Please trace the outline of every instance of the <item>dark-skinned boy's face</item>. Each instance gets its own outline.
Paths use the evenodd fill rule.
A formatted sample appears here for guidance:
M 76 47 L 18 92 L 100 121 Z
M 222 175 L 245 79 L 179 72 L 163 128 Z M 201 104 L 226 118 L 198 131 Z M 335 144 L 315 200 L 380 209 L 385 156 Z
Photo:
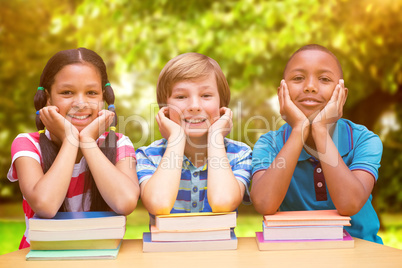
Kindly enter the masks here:
M 322 110 L 329 101 L 336 86 L 341 78 L 341 73 L 337 62 L 333 56 L 325 52 L 318 50 L 307 50 L 296 53 L 288 63 L 287 67 L 284 74 L 284 78 L 289 90 L 290 98 L 301 111 L 308 117 Z

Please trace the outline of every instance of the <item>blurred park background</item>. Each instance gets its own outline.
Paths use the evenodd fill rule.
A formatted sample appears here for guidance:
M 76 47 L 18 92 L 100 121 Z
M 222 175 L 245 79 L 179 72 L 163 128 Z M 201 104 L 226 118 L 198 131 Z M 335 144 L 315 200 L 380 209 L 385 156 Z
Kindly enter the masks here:
M 6 177 L 10 164 L 10 146 L 16 135 L 22 132 L 35 132 L 33 99 L 41 73 L 48 59 L 59 50 L 81 47 L 92 49 L 102 56 L 108 68 L 111 83 L 116 93 L 116 108 L 119 118 L 118 131 L 130 137 L 136 148 L 145 145 L 160 137 L 154 117 L 157 110 L 155 88 L 158 75 L 167 61 L 179 54 L 192 51 L 205 54 L 218 61 L 227 77 L 232 93 L 230 108 L 234 111 L 234 126 L 230 138 L 243 141 L 253 147 L 259 136 L 268 131 L 277 129 L 283 124 L 278 113 L 276 93 L 287 58 L 298 48 L 309 43 L 317 43 L 328 47 L 339 59 L 343 67 L 345 84 L 350 90 L 343 117 L 366 126 L 382 138 L 384 149 L 378 182 L 375 187 L 373 202 L 382 223 L 381 235 L 386 245 L 402 249 L 402 19 L 402 0 L 321 1 L 317 0 L 262 1 L 254 0 L 224 1 L 166 0 L 152 1 L 130 0 L 71 0 L 67 1 L 41 0 L 0 0 L 0 251 L 0 255 L 17 249 L 25 227 L 18 184 L 9 182 Z M 237 236 L 253 236 L 255 231 L 261 230 L 261 218 L 252 207 L 241 205 L 237 230 Z M 147 214 L 141 205 L 128 218 L 126 238 L 141 238 L 141 233 L 149 228 Z

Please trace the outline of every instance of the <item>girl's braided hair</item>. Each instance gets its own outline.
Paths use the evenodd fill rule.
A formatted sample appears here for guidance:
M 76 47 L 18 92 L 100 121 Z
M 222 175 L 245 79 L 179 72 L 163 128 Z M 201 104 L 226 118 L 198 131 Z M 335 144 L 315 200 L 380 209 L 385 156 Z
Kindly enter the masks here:
M 98 70 L 101 76 L 103 88 L 103 99 L 109 106 L 109 110 L 115 113 L 114 103 L 115 99 L 113 90 L 109 83 L 105 64 L 101 57 L 93 51 L 85 48 L 64 50 L 57 53 L 48 61 L 41 75 L 39 87 L 45 88 L 42 90 L 38 90 L 35 95 L 34 100 L 35 109 L 38 111 L 47 105 L 47 98 L 50 94 L 52 85 L 54 84 L 56 74 L 65 66 L 73 64 L 90 64 Z M 84 191 L 82 202 L 82 209 L 84 209 L 84 203 L 86 199 L 86 195 L 90 193 L 90 211 L 98 211 L 111 210 L 106 203 L 99 192 L 90 170 L 87 165 L 87 171 L 85 176 Z M 59 145 L 49 140 L 45 134 L 41 132 L 39 142 L 42 155 L 42 165 L 44 174 L 48 171 L 53 163 L 60 149 Z M 114 130 L 117 123 L 117 117 L 116 113 L 114 119 L 111 125 L 112 128 L 106 137 L 104 142 L 100 147 L 101 150 L 110 161 L 115 165 L 116 159 L 116 149 L 117 137 Z M 36 126 L 38 130 L 43 130 L 45 126 L 40 119 L 40 115 L 36 114 Z M 64 202 L 59 211 L 66 211 L 67 208 Z

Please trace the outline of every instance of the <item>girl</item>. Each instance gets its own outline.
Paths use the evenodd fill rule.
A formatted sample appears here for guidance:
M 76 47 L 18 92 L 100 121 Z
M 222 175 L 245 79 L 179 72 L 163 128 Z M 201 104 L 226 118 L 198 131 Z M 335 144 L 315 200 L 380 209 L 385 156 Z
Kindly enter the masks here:
M 129 215 L 135 208 L 140 194 L 135 167 L 135 151 L 128 137 L 115 132 L 116 118 L 114 107 L 114 94 L 106 73 L 106 67 L 101 57 L 94 52 L 84 48 L 80 48 L 57 52 L 48 62 L 43 71 L 34 100 L 36 111 L 36 125 L 39 132 L 19 134 L 11 145 L 12 163 L 8 175 L 10 181 L 18 181 L 23 195 L 23 206 L 27 228 L 19 248 L 29 247 L 28 220 L 36 213 L 39 217 L 52 218 L 59 211 L 97 211 L 112 210 L 119 214 Z M 109 105 L 107 110 L 103 110 L 104 100 Z M 110 132 L 102 132 L 110 126 Z

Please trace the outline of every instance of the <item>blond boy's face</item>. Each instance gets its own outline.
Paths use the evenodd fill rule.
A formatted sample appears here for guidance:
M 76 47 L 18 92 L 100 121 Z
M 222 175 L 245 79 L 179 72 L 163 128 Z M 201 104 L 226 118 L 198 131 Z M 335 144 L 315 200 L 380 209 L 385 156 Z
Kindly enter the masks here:
M 331 54 L 318 50 L 306 50 L 298 53 L 290 60 L 285 71 L 284 78 L 289 90 L 290 98 L 301 111 L 308 117 L 322 110 L 329 101 L 336 86 L 341 78 L 341 73 L 337 62 Z
M 173 85 L 171 95 L 167 100 L 167 104 L 169 108 L 169 118 L 183 128 L 187 136 L 192 137 L 202 137 L 207 135 L 209 126 L 215 122 L 220 116 L 220 99 L 216 79 L 213 72 L 209 76 L 195 80 L 181 81 Z

